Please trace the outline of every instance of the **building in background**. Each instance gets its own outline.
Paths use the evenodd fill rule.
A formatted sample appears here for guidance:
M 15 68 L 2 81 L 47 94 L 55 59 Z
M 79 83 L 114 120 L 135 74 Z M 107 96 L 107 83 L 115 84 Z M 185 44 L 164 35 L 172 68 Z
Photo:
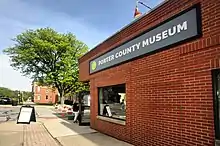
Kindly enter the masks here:
M 40 86 L 36 83 L 38 82 L 34 82 L 32 86 L 33 98 L 34 103 L 41 103 L 46 104 L 53 103 L 53 104 L 57 102 L 58 100 L 58 93 L 57 89 L 51 88 L 53 87 L 45 86 Z

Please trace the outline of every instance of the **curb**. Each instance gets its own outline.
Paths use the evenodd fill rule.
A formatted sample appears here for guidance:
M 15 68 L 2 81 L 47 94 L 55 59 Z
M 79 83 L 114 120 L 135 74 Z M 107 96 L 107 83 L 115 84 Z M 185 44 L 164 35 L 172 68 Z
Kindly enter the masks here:
M 46 127 L 43 122 L 39 121 L 39 123 L 41 123 L 45 129 L 49 134 L 58 144 L 58 145 L 63 146 L 65 145 L 61 144 L 60 140 L 59 142 L 58 139 L 53 137 L 52 135 Z

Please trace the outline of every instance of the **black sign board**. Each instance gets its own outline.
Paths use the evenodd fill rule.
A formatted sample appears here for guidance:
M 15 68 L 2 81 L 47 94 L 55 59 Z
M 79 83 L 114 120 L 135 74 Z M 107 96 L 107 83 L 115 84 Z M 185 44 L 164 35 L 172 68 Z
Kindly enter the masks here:
M 32 122 L 36 122 L 35 110 L 34 107 L 33 107 L 29 105 L 24 105 L 26 106 L 22 106 L 20 109 L 20 110 L 17 120 L 17 124 L 30 124 L 31 120 Z
M 201 13 L 200 6 L 199 4 L 190 8 L 171 18 L 149 30 L 125 43 L 102 55 L 93 60 L 90 61 L 89 70 L 90 74 L 97 72 L 102 70 L 122 63 L 141 56 L 166 48 L 170 47 L 172 45 L 195 38 L 201 36 Z

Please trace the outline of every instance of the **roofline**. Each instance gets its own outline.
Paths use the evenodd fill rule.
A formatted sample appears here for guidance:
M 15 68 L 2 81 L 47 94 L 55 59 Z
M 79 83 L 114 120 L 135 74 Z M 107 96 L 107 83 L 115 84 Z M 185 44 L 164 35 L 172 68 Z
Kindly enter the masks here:
M 82 56 L 79 58 L 79 60 L 94 50 L 99 46 L 111 38 L 116 35 L 120 32 L 127 28 L 141 19 L 145 16 L 149 14 L 150 13 L 151 13 L 157 9 L 162 5 L 171 0 L 163 0 L 163 2 L 162 2 L 150 10 L 145 13 L 139 17 L 133 20 L 133 21 L 128 24 L 127 24 L 123 27 L 114 33 L 112 34 L 114 35 L 111 35 L 106 39 L 98 44 Z

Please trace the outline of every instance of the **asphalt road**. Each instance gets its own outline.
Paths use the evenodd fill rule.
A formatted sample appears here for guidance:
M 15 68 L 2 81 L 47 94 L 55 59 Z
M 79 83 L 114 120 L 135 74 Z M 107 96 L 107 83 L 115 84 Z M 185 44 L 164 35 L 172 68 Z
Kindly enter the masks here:
M 17 120 L 17 117 L 19 113 L 20 109 L 20 107 L 4 106 L 1 105 L 0 108 L 0 122 L 14 121 Z

